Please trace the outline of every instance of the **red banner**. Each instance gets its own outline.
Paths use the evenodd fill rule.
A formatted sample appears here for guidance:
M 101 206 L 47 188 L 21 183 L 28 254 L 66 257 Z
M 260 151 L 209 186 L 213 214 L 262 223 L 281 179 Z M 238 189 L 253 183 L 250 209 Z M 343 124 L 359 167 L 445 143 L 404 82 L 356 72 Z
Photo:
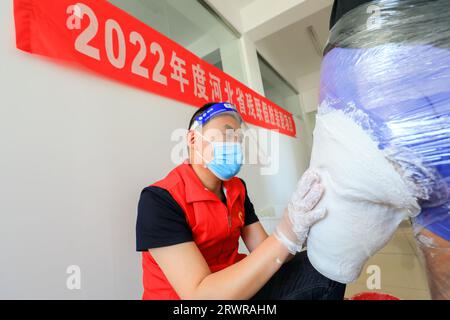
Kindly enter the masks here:
M 295 124 L 291 114 L 212 65 L 203 60 L 168 38 L 107 1 L 90 0 L 14 0 L 14 7 L 17 48 L 28 52 L 79 63 L 99 73 L 136 87 L 198 107 L 210 101 L 225 101 L 235 104 L 246 122 L 262 127 L 278 131 L 289 136 L 296 136 Z

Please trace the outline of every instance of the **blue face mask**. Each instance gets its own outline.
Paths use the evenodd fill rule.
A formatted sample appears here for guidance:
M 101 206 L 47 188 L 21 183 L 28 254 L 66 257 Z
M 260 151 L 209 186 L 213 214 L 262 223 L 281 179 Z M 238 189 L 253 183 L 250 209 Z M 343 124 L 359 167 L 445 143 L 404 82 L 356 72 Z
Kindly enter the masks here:
M 242 167 L 243 157 L 242 147 L 241 143 L 231 142 L 211 142 L 214 152 L 213 160 L 207 164 L 207 168 L 216 175 L 219 179 L 224 180 L 228 180 L 236 176 Z
M 243 156 L 242 147 L 241 143 L 235 142 L 209 142 L 213 148 L 213 160 L 206 164 L 206 167 L 217 177 L 222 180 L 229 180 L 238 174 L 242 166 L 243 160 Z

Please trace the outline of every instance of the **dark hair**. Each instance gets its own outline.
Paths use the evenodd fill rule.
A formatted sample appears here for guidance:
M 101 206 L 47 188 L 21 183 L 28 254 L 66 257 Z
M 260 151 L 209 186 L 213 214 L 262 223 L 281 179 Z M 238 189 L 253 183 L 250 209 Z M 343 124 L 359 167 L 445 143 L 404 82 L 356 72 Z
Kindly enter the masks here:
M 190 130 L 195 121 L 195 119 L 208 109 L 210 107 L 220 102 L 212 102 L 204 105 L 194 113 L 189 123 L 188 131 L 189 130 Z

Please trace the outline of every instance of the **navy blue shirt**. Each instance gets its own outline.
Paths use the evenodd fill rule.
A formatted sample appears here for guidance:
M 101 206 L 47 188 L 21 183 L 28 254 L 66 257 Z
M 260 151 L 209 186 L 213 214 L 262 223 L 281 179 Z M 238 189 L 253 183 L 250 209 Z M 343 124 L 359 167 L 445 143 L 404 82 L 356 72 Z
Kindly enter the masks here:
M 153 186 L 149 186 L 142 191 L 138 206 L 138 213 L 136 227 L 136 241 L 137 251 L 146 251 L 149 249 L 163 247 L 193 241 L 192 232 L 182 209 L 167 190 Z M 248 196 L 247 189 L 243 180 L 246 191 L 245 202 L 244 201 L 245 218 L 244 225 L 247 226 L 259 221 L 254 209 L 254 207 Z

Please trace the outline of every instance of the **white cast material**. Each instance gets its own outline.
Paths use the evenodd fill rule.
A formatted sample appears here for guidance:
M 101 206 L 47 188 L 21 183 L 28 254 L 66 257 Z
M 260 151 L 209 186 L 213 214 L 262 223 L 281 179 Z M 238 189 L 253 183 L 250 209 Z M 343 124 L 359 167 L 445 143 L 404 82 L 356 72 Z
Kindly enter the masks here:
M 367 133 L 340 111 L 334 111 L 317 117 L 311 163 L 311 168 L 318 172 L 325 189 L 325 193 L 317 208 L 323 207 L 327 208 L 327 217 L 312 227 L 307 242 L 309 259 L 314 267 L 321 273 L 331 279 L 343 283 L 354 282 L 360 275 L 362 268 L 369 258 L 386 245 L 393 235 L 401 221 L 407 217 L 417 215 L 420 209 L 416 201 L 408 190 L 404 181 Z

